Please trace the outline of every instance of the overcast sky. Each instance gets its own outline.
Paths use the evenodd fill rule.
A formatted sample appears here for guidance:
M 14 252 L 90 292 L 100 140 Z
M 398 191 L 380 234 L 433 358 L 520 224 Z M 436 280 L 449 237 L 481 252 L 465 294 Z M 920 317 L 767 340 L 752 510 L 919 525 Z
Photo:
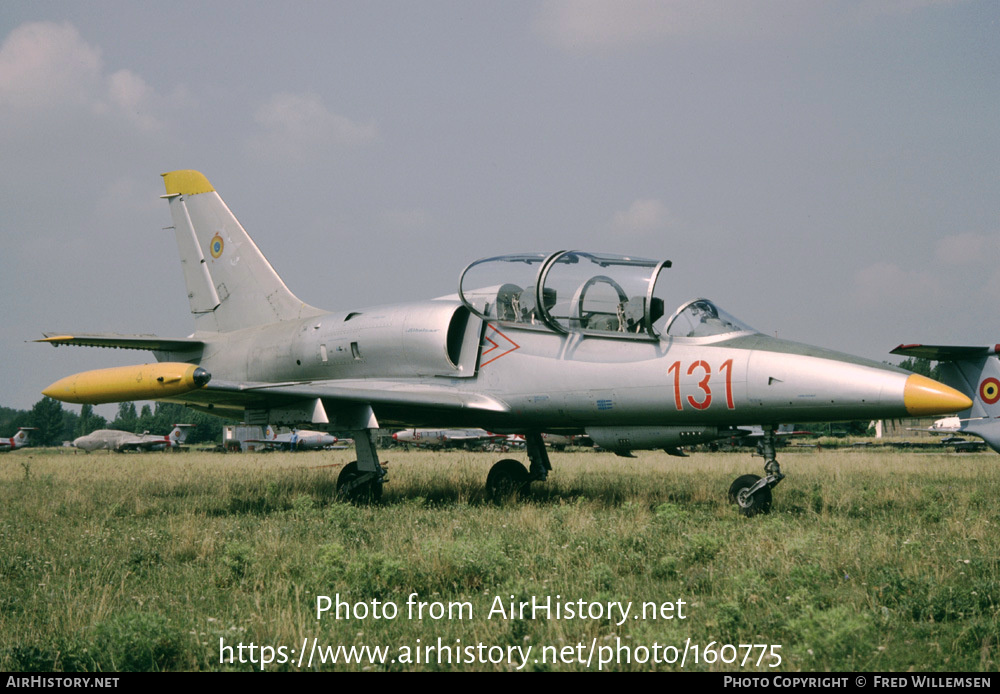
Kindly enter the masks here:
M 881 360 L 900 342 L 994 344 L 1000 333 L 1000 2 L 969 0 L 631 0 L 79 3 L 7 1 L 0 7 L 0 325 L 0 405 L 29 409 L 48 383 L 79 370 L 147 362 L 149 353 L 27 344 L 45 331 L 114 332 L 184 336 L 194 330 L 159 173 L 188 167 L 204 172 L 297 296 L 333 311 L 453 293 L 464 265 L 486 255 L 567 248 L 672 259 L 667 295 L 677 304 L 704 295 L 763 332 Z

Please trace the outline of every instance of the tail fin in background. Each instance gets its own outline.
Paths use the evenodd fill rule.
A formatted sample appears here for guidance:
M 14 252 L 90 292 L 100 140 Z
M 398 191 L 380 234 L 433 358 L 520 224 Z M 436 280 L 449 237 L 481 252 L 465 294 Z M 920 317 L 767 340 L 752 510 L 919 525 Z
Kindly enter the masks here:
M 197 328 L 217 332 L 226 332 L 248 327 L 321 315 L 325 312 L 304 303 L 290 291 L 204 175 L 194 170 L 181 170 L 162 174 L 172 217 L 192 313 L 196 314 Z
M 186 440 L 190 429 L 194 428 L 195 425 L 189 424 L 174 424 L 173 428 L 168 437 L 175 445 L 182 445 Z
M 0 439 L 0 452 L 6 452 L 18 449 L 28 444 L 29 432 L 38 429 L 35 427 L 20 427 L 14 436 L 9 438 Z
M 911 357 L 930 359 L 939 362 L 940 381 L 958 390 L 973 400 L 973 407 L 960 413 L 960 432 L 980 437 L 995 451 L 1000 453 L 1000 357 L 1000 345 L 985 347 L 917 345 L 900 345 L 890 353 Z

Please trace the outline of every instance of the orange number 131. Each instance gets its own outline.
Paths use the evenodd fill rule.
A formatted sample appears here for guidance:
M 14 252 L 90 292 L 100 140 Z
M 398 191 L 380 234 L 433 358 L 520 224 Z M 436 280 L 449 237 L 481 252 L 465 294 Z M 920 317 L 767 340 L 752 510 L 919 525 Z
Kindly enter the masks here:
M 699 398 L 694 395 L 687 395 L 686 400 L 691 407 L 700 410 L 707 409 L 712 403 L 712 393 L 711 382 L 712 372 L 708 362 L 700 359 L 691 363 L 686 371 L 687 375 L 694 375 L 697 371 L 704 375 L 697 385 L 701 392 Z M 728 359 L 720 366 L 719 371 L 724 372 L 726 405 L 729 410 L 735 409 L 733 400 L 732 379 L 733 359 Z M 668 368 L 668 373 L 673 373 L 674 398 L 676 410 L 683 410 L 684 406 L 681 394 L 681 361 L 676 361 Z

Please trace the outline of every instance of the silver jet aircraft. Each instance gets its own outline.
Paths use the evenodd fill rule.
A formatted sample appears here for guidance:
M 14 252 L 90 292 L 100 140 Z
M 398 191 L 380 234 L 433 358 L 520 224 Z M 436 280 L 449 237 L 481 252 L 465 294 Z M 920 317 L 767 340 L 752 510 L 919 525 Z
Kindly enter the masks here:
M 478 444 L 483 444 L 493 441 L 501 441 L 505 439 L 505 435 L 491 433 L 481 428 L 463 429 L 442 429 L 412 428 L 393 433 L 391 439 L 400 444 L 429 448 L 462 447 Z
M 172 430 L 168 435 L 134 434 L 126 431 L 105 429 L 97 430 L 73 440 L 72 445 L 77 448 L 90 452 L 96 450 L 109 450 L 117 452 L 136 451 L 152 451 L 180 447 L 186 439 L 189 430 L 194 425 L 186 424 L 175 424 Z
M 114 347 L 152 351 L 159 363 L 84 372 L 53 383 L 43 393 L 68 402 L 90 403 L 159 398 L 256 424 L 274 423 L 352 432 L 358 459 L 344 468 L 337 482 L 346 498 L 378 498 L 385 478 L 372 438 L 379 426 L 421 427 L 464 426 L 524 435 L 530 468 L 511 458 L 497 462 L 487 477 L 487 493 L 498 496 L 546 479 L 551 467 L 541 433 L 587 434 L 599 445 L 616 449 L 669 448 L 727 437 L 741 424 L 890 418 L 950 413 L 970 407 L 969 398 L 948 386 L 883 364 L 760 334 L 704 298 L 686 301 L 667 314 L 670 261 L 572 251 L 501 256 L 477 260 L 462 271 L 456 295 L 430 300 L 329 312 L 303 303 L 286 286 L 206 178 L 197 171 L 174 171 L 163 176 L 196 332 L 191 337 L 175 339 L 136 335 L 46 333 L 45 341 L 56 344 Z M 774 454 L 773 436 L 764 436 L 765 476 L 742 475 L 728 491 L 745 516 L 768 511 L 772 488 L 784 477 Z
M 27 445 L 29 436 L 29 432 L 38 429 L 35 427 L 20 427 L 14 436 L 6 438 L 0 438 L 0 452 L 9 452 L 23 447 Z
M 247 439 L 247 443 L 260 443 L 266 446 L 283 450 L 296 451 L 325 448 L 335 445 L 338 441 L 337 437 L 325 432 L 299 429 L 294 429 L 289 432 L 278 434 L 272 426 L 267 426 L 264 433 L 265 439 Z

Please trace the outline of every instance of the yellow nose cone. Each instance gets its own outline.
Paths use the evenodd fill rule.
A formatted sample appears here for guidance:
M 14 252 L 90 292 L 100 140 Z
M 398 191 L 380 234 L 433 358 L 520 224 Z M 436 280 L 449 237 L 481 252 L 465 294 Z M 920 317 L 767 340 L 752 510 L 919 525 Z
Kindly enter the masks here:
M 904 406 L 909 414 L 915 416 L 946 414 L 954 413 L 970 408 L 972 404 L 972 400 L 957 390 L 915 373 L 907 378 L 904 389 Z

